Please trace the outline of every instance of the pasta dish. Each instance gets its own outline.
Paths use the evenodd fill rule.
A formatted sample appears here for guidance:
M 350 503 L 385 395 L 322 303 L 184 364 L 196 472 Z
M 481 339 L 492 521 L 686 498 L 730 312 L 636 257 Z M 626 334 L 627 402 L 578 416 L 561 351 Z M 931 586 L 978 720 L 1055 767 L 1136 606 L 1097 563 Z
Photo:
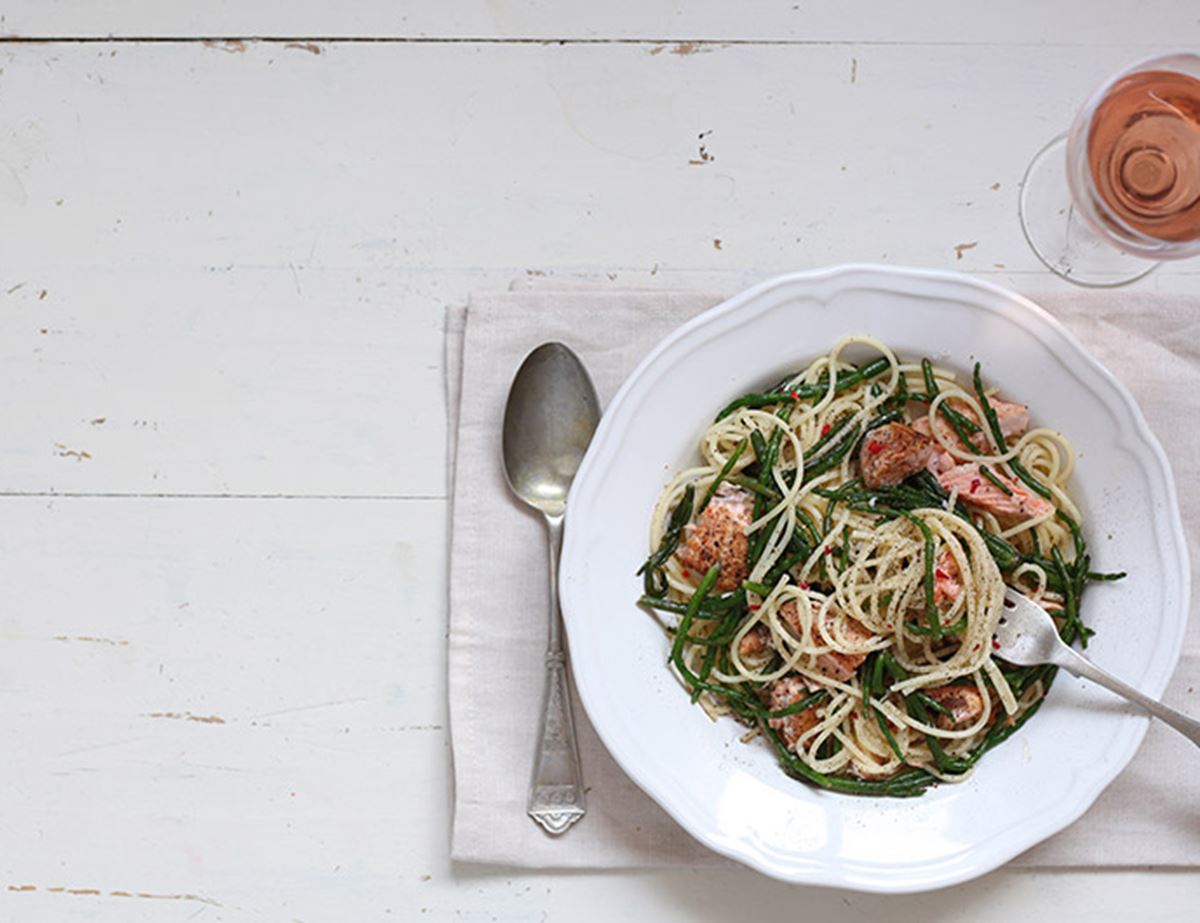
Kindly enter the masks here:
M 984 383 L 978 363 L 967 381 L 929 361 L 901 361 L 886 345 L 868 337 L 849 337 L 773 388 L 741 396 L 720 411 L 699 440 L 701 464 L 681 472 L 666 485 L 653 511 L 641 602 L 669 621 L 670 663 L 691 698 L 715 719 L 727 715 L 749 727 L 744 739 L 765 737 L 787 772 L 820 787 L 848 793 L 910 797 L 941 781 L 960 781 L 989 749 L 1006 739 L 1037 711 L 1055 675 L 1053 666 L 1016 667 L 993 655 L 993 634 L 1002 615 L 1005 585 L 1016 588 L 1051 612 L 1065 641 L 1085 645 L 1091 633 L 1081 619 L 1080 600 L 1088 582 L 1122 577 L 1092 571 L 1080 514 L 1067 489 L 1075 458 L 1069 440 L 1054 429 L 1031 426 L 1029 407 L 1001 397 Z M 878 356 L 857 365 L 842 358 L 846 352 Z

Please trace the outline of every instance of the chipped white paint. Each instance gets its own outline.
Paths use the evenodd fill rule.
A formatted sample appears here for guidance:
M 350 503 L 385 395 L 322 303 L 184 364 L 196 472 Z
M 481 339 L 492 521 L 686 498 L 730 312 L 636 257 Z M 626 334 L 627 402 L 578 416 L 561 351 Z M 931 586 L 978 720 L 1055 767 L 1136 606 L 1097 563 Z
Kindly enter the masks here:
M 550 2 L 290 2 L 97 5 L 69 0 L 13 0 L 0 11 L 0 34 L 198 36 L 213 42 L 0 43 L 0 388 L 8 397 L 0 416 L 0 789 L 9 793 L 0 830 L 0 919 L 242 920 L 429 919 L 736 919 L 750 897 L 764 918 L 832 918 L 1011 920 L 1042 910 L 1066 921 L 1136 915 L 1152 888 L 1158 920 L 1185 919 L 1200 883 L 1197 875 L 1003 873 L 944 894 L 889 900 L 787 888 L 738 870 L 565 876 L 449 866 L 447 852 L 449 766 L 444 699 L 445 563 L 441 307 L 520 276 L 584 277 L 621 284 L 735 289 L 771 273 L 855 258 L 973 271 L 1031 292 L 1055 286 L 1026 249 L 1014 216 L 1017 184 L 1029 156 L 1066 123 L 1087 88 L 1116 67 L 1152 48 L 1196 44 L 1199 17 L 1188 3 L 1155 3 L 1153 16 L 1121 4 L 934 3 L 922 17 L 897 4 L 611 2 L 580 11 Z M 1184 263 L 1151 276 L 1146 287 L 1195 291 L 1200 269 Z M 486 42 L 337 43 L 321 39 L 336 35 L 497 39 Z M 562 45 L 505 41 L 512 37 L 640 40 Z

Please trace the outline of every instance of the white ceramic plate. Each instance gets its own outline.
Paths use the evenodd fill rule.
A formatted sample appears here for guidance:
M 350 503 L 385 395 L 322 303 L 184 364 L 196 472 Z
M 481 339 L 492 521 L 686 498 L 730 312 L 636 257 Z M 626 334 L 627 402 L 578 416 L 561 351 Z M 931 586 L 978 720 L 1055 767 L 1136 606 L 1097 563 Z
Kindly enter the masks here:
M 851 333 L 870 333 L 907 358 L 927 357 L 963 372 L 979 357 L 987 377 L 1006 397 L 1030 403 L 1035 422 L 1064 430 L 1080 452 L 1072 493 L 1081 503 L 1095 568 L 1128 570 L 1126 581 L 1089 588 L 1083 616 L 1098 632 L 1087 650 L 1097 663 L 1155 697 L 1161 694 L 1176 664 L 1185 626 L 1190 574 L 1173 481 L 1165 456 L 1129 393 L 1058 323 L 1030 301 L 997 287 L 950 273 L 854 265 L 772 279 L 699 316 L 662 341 L 627 379 L 607 410 L 571 492 L 562 565 L 561 595 L 576 682 L 583 704 L 608 750 L 633 780 L 703 844 L 769 875 L 796 882 L 894 893 L 942 887 L 989 871 L 1076 820 L 1130 761 L 1145 733 L 1148 720 L 1118 706 L 1108 694 L 1061 673 L 1043 709 L 1016 736 L 984 757 L 971 779 L 904 800 L 852 797 L 815 790 L 784 775 L 764 742 L 738 743 L 742 728 L 732 721 L 712 722 L 690 702 L 666 668 L 667 639 L 651 617 L 636 606 L 652 505 L 668 478 L 697 459 L 696 441 L 716 410 L 741 393 L 773 383 Z

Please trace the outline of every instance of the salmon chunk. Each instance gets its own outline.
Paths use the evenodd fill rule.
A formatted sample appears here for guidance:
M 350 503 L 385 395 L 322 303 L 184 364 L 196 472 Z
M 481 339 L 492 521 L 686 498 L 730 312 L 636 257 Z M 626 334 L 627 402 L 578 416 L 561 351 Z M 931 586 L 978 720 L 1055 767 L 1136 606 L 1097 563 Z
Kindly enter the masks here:
M 794 749 L 798 738 L 820 722 L 815 705 L 800 712 L 779 718 L 769 719 L 769 725 L 779 733 L 788 749 Z M 769 687 L 768 708 L 772 711 L 780 711 L 800 701 L 811 693 L 802 676 L 792 675 L 777 680 Z
M 934 601 L 937 606 L 942 609 L 948 608 L 957 598 L 962 589 L 960 572 L 956 561 L 948 549 L 943 549 L 937 559 L 935 566 Z
M 981 431 L 971 436 L 972 446 L 965 446 L 945 416 L 939 413 L 935 418 L 936 431 L 946 443 L 956 448 L 972 451 L 985 452 L 990 451 L 990 444 L 984 423 L 967 404 L 959 400 L 949 399 L 946 404 L 980 427 Z M 1030 419 L 1027 405 L 1001 400 L 993 397 L 988 400 L 997 416 L 1001 432 L 1008 442 L 1017 439 L 1028 430 Z M 911 428 L 924 435 L 932 437 L 932 431 L 927 414 L 912 421 Z
M 990 396 L 989 403 L 997 416 L 1001 432 L 1007 441 L 1012 441 L 1018 439 L 1028 431 L 1030 423 L 1029 411 L 1027 405 L 1001 400 Z
M 828 651 L 816 656 L 815 667 L 819 672 L 839 682 L 848 682 L 866 659 L 867 655 L 834 651 Z M 844 617 L 845 625 L 841 634 L 848 640 L 856 643 L 869 641 L 874 635 L 854 618 Z M 803 628 L 800 621 L 796 602 L 789 602 L 780 607 L 779 614 L 798 638 L 802 635 Z M 832 607 L 826 610 L 825 621 L 826 630 L 832 637 L 835 632 L 833 625 L 842 616 Z M 823 639 L 814 625 L 812 642 L 816 645 L 824 645 Z
M 762 654 L 771 648 L 770 633 L 766 625 L 759 623 L 752 628 L 745 634 L 739 644 L 739 654 L 743 657 L 754 657 Z
M 884 486 L 895 486 L 928 465 L 934 453 L 934 443 L 929 437 L 902 423 L 889 423 L 866 434 L 859 456 L 859 461 L 863 480 L 867 487 L 874 489 Z
M 934 719 L 934 725 L 945 730 L 958 730 L 968 727 L 977 721 L 983 713 L 984 705 L 982 696 L 974 685 L 947 685 L 921 690 L 951 712 L 950 716 L 938 712 Z
M 959 462 L 953 455 L 946 451 L 939 450 L 935 445 L 935 450 L 930 461 L 926 466 L 928 470 L 936 476 L 957 466 Z
M 946 492 L 958 491 L 958 499 L 974 509 L 991 513 L 1000 520 L 1009 522 L 1037 518 L 1051 513 L 1054 508 L 1052 504 L 1029 490 L 1020 482 L 992 470 L 992 474 L 1008 489 L 1007 493 L 982 474 L 977 463 L 966 463 L 942 472 L 938 476 L 939 482 Z
M 748 537 L 745 530 L 753 520 L 753 500 L 747 491 L 722 483 L 696 523 L 689 527 L 685 544 L 678 553 L 679 561 L 686 568 L 703 575 L 713 564 L 720 563 L 721 571 L 716 585 L 717 591 L 728 592 L 739 587 L 748 574 Z

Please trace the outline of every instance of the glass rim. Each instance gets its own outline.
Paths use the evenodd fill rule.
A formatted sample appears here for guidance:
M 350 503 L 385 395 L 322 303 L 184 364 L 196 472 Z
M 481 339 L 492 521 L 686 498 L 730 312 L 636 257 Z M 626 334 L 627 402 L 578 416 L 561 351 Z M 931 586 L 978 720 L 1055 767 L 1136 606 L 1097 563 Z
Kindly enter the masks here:
M 1189 51 L 1153 55 L 1130 64 L 1108 77 L 1090 94 L 1075 116 L 1067 136 L 1067 181 L 1080 213 L 1096 232 L 1112 241 L 1118 247 L 1136 255 L 1157 259 L 1194 255 L 1196 250 L 1154 237 L 1133 227 L 1109 207 L 1099 194 L 1089 165 L 1078 171 L 1075 163 L 1081 153 L 1085 158 L 1091 123 L 1096 111 L 1118 82 L 1136 73 L 1158 70 L 1180 73 L 1200 79 L 1200 55 Z M 1190 65 L 1190 70 L 1179 65 Z

